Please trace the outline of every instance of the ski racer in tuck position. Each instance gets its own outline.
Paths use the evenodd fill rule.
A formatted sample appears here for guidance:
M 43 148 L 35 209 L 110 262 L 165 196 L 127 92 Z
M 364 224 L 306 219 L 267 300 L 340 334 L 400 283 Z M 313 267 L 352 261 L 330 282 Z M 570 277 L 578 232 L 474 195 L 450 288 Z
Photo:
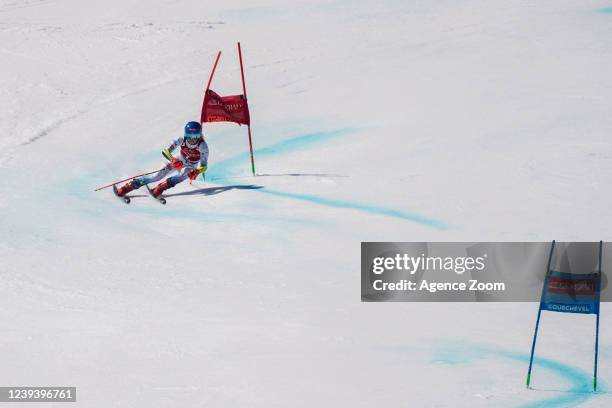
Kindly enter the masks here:
M 187 123 L 185 127 L 184 136 L 173 141 L 168 148 L 163 150 L 162 155 L 170 161 L 167 165 L 154 175 L 136 178 L 117 189 L 117 195 L 122 198 L 128 193 L 143 186 L 160 180 L 173 171 L 177 171 L 179 173 L 167 178 L 150 191 L 156 199 L 166 190 L 189 178 L 194 181 L 198 175 L 202 174 L 203 179 L 207 167 L 209 152 L 208 146 L 202 134 L 202 125 L 198 122 L 192 121 Z M 172 152 L 180 146 L 180 154 L 176 157 L 172 157 Z

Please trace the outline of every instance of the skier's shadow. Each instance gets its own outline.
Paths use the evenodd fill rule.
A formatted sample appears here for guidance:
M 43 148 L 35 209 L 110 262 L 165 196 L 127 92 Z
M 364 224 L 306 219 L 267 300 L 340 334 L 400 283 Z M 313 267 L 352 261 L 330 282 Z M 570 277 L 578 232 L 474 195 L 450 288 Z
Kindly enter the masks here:
M 232 185 L 228 186 L 224 186 L 204 188 L 191 191 L 171 194 L 164 195 L 167 197 L 184 196 L 199 195 L 203 195 L 207 196 L 219 194 L 231 190 L 254 190 L 263 188 L 263 186 L 253 185 Z

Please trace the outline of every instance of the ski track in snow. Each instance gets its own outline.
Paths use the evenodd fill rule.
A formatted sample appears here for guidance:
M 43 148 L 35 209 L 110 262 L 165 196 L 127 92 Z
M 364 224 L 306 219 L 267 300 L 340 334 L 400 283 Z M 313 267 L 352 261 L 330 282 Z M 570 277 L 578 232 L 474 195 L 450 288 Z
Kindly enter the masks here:
M 531 386 L 533 391 L 555 391 L 560 394 L 549 398 L 517 406 L 517 408 L 546 408 L 573 407 L 592 399 L 607 395 L 607 389 L 601 381 L 598 386 L 599 390 L 595 393 L 591 390 L 592 378 L 592 373 L 588 373 L 582 370 L 549 358 L 536 357 L 534 359 L 534 370 L 540 368 L 548 371 L 567 381 L 571 384 L 570 389 L 546 390 Z M 530 357 L 526 354 L 485 345 L 458 342 L 449 343 L 444 342 L 435 349 L 431 363 L 453 365 L 468 364 L 483 359 L 493 359 L 502 358 L 524 363 L 525 371 Z
M 184 78 L 173 76 L 139 86 L 124 92 L 120 92 L 109 95 L 94 102 L 87 108 L 76 109 L 50 121 L 39 128 L 33 131 L 33 135 L 26 137 L 25 140 L 7 141 L 16 145 L 6 148 L 3 156 L 0 156 L 0 167 L 7 161 L 11 159 L 17 152 L 17 147 L 25 147 L 49 135 L 65 124 L 101 107 L 115 102 L 121 99 L 144 93 L 174 83 Z

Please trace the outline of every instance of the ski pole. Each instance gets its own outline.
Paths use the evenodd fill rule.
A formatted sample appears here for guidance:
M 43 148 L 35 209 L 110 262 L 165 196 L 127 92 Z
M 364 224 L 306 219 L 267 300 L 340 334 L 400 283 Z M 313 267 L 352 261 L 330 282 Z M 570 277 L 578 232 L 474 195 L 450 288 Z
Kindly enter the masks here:
M 127 178 L 122 180 L 116 181 L 112 183 L 98 188 L 93 191 L 98 191 L 112 186 L 119 183 L 134 179 L 135 178 L 156 173 L 161 170 L 157 170 L 145 173 L 144 173 Z

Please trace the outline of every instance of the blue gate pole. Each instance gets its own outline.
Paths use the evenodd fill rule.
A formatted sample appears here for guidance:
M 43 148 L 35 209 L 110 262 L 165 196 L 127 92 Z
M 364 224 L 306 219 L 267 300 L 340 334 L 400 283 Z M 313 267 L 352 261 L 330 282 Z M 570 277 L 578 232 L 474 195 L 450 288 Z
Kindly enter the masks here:
M 598 312 L 596 316 L 596 329 L 595 350 L 595 355 L 594 368 L 593 387 L 593 391 L 596 392 L 597 388 L 597 372 L 598 350 L 598 344 L 599 322 L 599 309 Z
M 597 305 L 596 324 L 595 351 L 594 364 L 593 389 L 594 392 L 596 392 L 597 388 L 598 348 L 599 325 L 600 315 L 600 295 L 601 285 L 602 263 L 602 259 L 603 243 L 604 242 L 600 241 L 599 250 L 599 266 L 596 291 L 597 289 L 596 298 Z
M 540 302 L 539 306 L 534 334 L 532 344 L 529 365 L 526 382 L 526 387 L 529 388 L 530 384 L 531 374 L 534 354 L 536 343 L 540 320 L 542 308 L 542 303 L 547 284 L 550 267 L 553 253 L 555 245 L 555 241 L 553 239 L 551 246 L 546 272 L 545 279 L 543 284 Z

